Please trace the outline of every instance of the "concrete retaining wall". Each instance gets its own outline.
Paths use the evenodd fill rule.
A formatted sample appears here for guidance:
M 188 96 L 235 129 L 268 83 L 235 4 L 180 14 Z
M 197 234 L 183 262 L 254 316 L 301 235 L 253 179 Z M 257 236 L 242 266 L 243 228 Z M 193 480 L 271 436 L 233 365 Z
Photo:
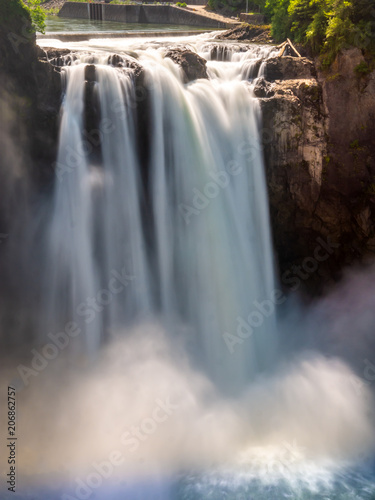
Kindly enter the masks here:
M 228 24 L 217 21 L 182 8 L 166 5 L 120 5 L 96 4 L 101 6 L 103 15 L 102 19 L 106 21 L 113 21 L 127 23 L 150 24 L 163 24 L 184 25 L 217 28 L 226 28 Z M 61 9 L 58 15 L 61 17 L 72 18 L 89 19 L 89 4 L 74 2 L 66 2 Z
M 78 3 L 66 2 L 59 11 L 58 16 L 63 17 L 83 19 L 89 19 L 89 4 L 82 3 Z

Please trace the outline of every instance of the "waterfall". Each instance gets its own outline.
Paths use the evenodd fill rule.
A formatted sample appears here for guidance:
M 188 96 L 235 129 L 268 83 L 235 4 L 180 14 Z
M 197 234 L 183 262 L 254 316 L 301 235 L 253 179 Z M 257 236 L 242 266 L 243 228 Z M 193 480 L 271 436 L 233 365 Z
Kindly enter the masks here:
M 84 151 L 85 119 L 90 104 L 85 97 L 85 58 L 72 66 L 63 68 L 66 90 L 62 111 L 56 183 L 48 239 L 46 278 L 50 284 L 47 293 L 49 318 L 76 321 L 82 325 L 87 352 L 93 354 L 110 333 L 122 326 L 148 318 L 156 318 L 174 337 L 183 330 L 196 361 L 224 391 L 232 395 L 241 391 L 254 376 L 272 366 L 277 345 L 275 318 L 256 312 L 249 318 L 255 306 L 271 298 L 275 285 L 267 197 L 260 135 L 261 119 L 259 104 L 252 94 L 251 86 L 243 76 L 249 60 L 260 62 L 258 48 L 234 63 L 230 75 L 222 76 L 222 63 L 213 62 L 209 70 L 211 78 L 184 85 L 181 71 L 170 59 L 164 59 L 159 51 L 140 54 L 148 97 L 149 131 L 136 129 L 137 109 L 133 106 L 135 87 L 129 72 L 103 64 L 105 57 L 96 58 L 94 91 L 100 112 L 101 154 L 91 155 Z M 104 294 L 112 277 L 123 271 L 129 279 L 124 292 Z M 143 140 L 136 133 L 150 137 L 147 165 L 143 165 L 137 145 Z M 102 305 L 94 307 L 91 299 L 98 295 Z
M 35 191 L 26 224 L 22 218 L 8 250 L 9 274 L 26 307 L 20 306 L 11 297 L 0 313 L 9 306 L 9 317 L 18 309 L 10 328 L 2 321 L 3 330 L 19 344 L 7 359 L 2 356 L 0 394 L 5 402 L 8 385 L 17 388 L 17 498 L 44 500 L 91 498 L 102 500 L 176 500 L 302 498 L 370 499 L 375 496 L 373 402 L 372 387 L 374 366 L 368 356 L 375 319 L 369 312 L 373 294 L 372 275 L 347 280 L 347 285 L 310 308 L 301 309 L 295 300 L 281 291 L 275 275 L 262 141 L 273 131 L 263 130 L 260 102 L 254 96 L 254 85 L 264 74 L 267 59 L 276 53 L 272 47 L 225 43 L 220 45 L 208 35 L 170 41 L 104 39 L 67 45 L 76 52 L 60 59 L 63 87 L 58 154 L 53 184 L 42 193 Z M 191 49 L 207 60 L 207 77 L 187 82 L 182 68 L 165 55 L 175 47 Z M 337 353 L 337 343 L 344 353 L 358 349 L 366 363 L 363 373 L 354 370 L 352 360 Z M 4 445 L 0 457 L 7 460 L 8 451 Z M 60 42 L 42 40 L 48 48 Z
M 82 140 L 84 97 L 84 65 L 73 68 L 66 68 L 63 74 L 66 81 L 66 95 L 62 109 L 58 157 L 56 165 L 56 182 L 47 241 L 45 269 L 46 269 L 45 280 L 46 325 L 40 325 L 49 329 L 58 327 L 66 321 L 73 321 L 76 307 L 87 297 L 93 296 L 98 288 L 97 276 L 94 259 L 93 233 L 94 229 L 94 208 L 91 182 L 93 173 L 88 163 Z M 85 340 L 87 349 L 91 352 L 99 347 L 101 333 L 99 325 L 95 322 L 87 333 Z

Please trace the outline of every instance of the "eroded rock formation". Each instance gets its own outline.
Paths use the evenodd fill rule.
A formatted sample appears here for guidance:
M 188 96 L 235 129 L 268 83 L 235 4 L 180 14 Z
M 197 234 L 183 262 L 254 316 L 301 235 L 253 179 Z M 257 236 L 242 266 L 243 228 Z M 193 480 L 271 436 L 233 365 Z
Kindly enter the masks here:
M 42 182 L 56 156 L 58 125 L 56 118 L 59 110 L 61 99 L 61 91 L 60 76 L 49 63 L 39 58 L 41 53 L 35 42 L 35 34 L 32 29 L 30 17 L 19 1 L 13 1 L 1 6 L 0 11 L 0 87 L 3 94 L 11 97 L 15 123 L 24 130 L 26 144 L 22 143 L 22 147 L 27 147 L 29 155 L 25 155 L 25 162 L 30 154 L 30 163 L 38 166 L 29 169 L 35 179 Z
M 194 52 L 190 50 L 186 49 L 181 49 L 177 48 L 175 49 L 171 49 L 164 55 L 172 60 L 176 63 L 180 65 L 184 73 L 186 83 L 201 78 L 208 78 L 206 67 L 206 60 Z
M 375 257 L 375 226 L 373 217 L 375 197 L 374 181 L 375 169 L 375 141 L 373 135 L 375 111 L 375 71 L 362 77 L 356 69 L 360 63 L 364 68 L 365 61 L 360 51 L 350 50 L 341 54 L 329 72 L 324 73 L 318 65 L 307 59 L 287 57 L 271 59 L 267 62 L 265 77 L 256 85 L 255 94 L 261 98 L 264 128 L 263 134 L 274 238 L 282 274 L 307 258 L 313 258 L 318 237 L 335 243 L 335 251 L 329 260 L 320 265 L 314 277 L 315 284 L 325 283 L 327 277 L 336 277 L 341 269 L 355 260 L 365 262 Z
M 269 26 L 262 26 L 246 24 L 242 24 L 242 25 L 235 27 L 224 32 L 216 36 L 216 39 L 221 40 L 246 41 L 256 43 L 266 43 L 272 41 L 271 30 Z

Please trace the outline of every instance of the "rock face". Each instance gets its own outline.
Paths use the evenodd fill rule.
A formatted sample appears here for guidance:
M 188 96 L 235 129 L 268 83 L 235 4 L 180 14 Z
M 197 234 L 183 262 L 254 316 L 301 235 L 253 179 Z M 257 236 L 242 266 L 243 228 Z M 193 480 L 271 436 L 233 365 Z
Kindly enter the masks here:
M 310 60 L 306 58 L 296 58 L 290 56 L 286 57 L 275 57 L 268 60 L 267 61 L 265 72 L 265 80 L 272 82 L 279 80 L 287 80 L 289 81 L 299 79 L 299 80 L 308 79 L 308 80 L 315 79 L 317 74 L 316 72 L 314 63 Z
M 264 78 L 259 79 L 253 91 L 260 101 L 263 113 L 263 128 L 262 133 L 274 240 L 283 282 L 290 284 L 290 274 L 304 263 L 319 264 L 306 284 L 310 290 L 337 275 L 342 267 L 356 260 L 366 261 L 375 257 L 375 140 L 373 136 L 375 113 L 375 71 L 371 71 L 362 53 L 355 48 L 341 53 L 328 73 L 321 70 L 318 63 L 305 58 L 286 57 L 269 59 L 266 63 Z M 0 144 L 4 153 L 0 159 L 0 183 L 3 187 L 0 199 L 0 233 L 5 233 L 13 211 L 8 198 L 20 200 L 13 193 L 6 198 L 8 173 L 22 177 L 16 168 L 22 164 L 41 187 L 52 185 L 53 169 L 58 143 L 58 119 L 61 100 L 60 70 L 62 65 L 72 63 L 77 56 L 69 50 L 47 49 L 43 51 L 35 45 L 35 35 L 30 34 L 30 19 L 19 0 L 11 0 L 0 6 L 0 119 L 6 120 L 9 137 L 0 131 Z M 137 122 L 141 163 L 146 166 L 150 143 L 148 90 L 143 81 L 144 71 L 134 59 L 114 54 L 108 62 L 121 71 L 132 71 L 137 91 Z M 184 48 L 173 48 L 164 55 L 182 67 L 186 82 L 207 77 L 206 61 L 195 53 Z M 100 108 L 94 106 L 95 67 L 89 64 L 87 68 L 87 114 L 85 121 L 88 128 L 95 128 L 100 116 Z M 315 262 L 323 241 L 329 249 L 328 260 Z M 28 152 L 21 157 L 16 151 L 15 145 Z M 225 49 L 222 55 L 217 49 L 216 59 L 225 59 Z M 238 40 L 242 33 L 237 31 L 234 36 Z M 142 177 L 147 178 L 148 172 L 142 171 Z
M 338 275 L 341 268 L 355 260 L 375 257 L 375 227 L 373 215 L 375 207 L 375 141 L 373 137 L 373 122 L 375 115 L 375 72 L 360 77 L 354 70 L 364 60 L 360 51 L 354 50 L 340 55 L 329 73 L 325 74 L 309 59 L 287 57 L 270 59 L 266 64 L 265 78 L 259 81 L 254 92 L 260 99 L 263 112 L 263 135 L 274 239 L 282 275 L 287 282 L 292 267 L 314 259 L 314 253 L 322 240 L 333 242 L 335 247 L 329 259 L 320 264 L 306 285 L 311 290 L 319 291 L 315 286 L 321 284 Z
M 194 52 L 190 50 L 186 49 L 170 49 L 164 56 L 171 59 L 176 63 L 180 65 L 184 73 L 185 81 L 187 83 L 194 80 L 202 78 L 208 78 L 206 67 L 206 60 Z
M 370 70 L 361 51 L 357 49 L 351 49 L 340 55 L 328 73 L 318 72 L 318 79 L 322 87 L 325 108 L 328 118 L 328 132 L 329 138 L 325 189 L 323 193 L 326 200 L 332 200 L 330 204 L 326 203 L 322 210 L 329 211 L 331 221 L 336 218 L 336 224 L 330 224 L 330 230 L 337 235 L 346 234 L 354 255 L 373 255 L 375 248 L 375 141 L 374 134 L 375 112 L 375 72 Z M 338 208 L 340 212 L 340 218 L 336 217 Z M 364 74 L 357 69 L 364 68 Z
M 30 154 L 31 164 L 38 165 L 38 168 L 30 169 L 36 180 L 41 180 L 48 172 L 56 154 L 58 127 L 57 119 L 61 98 L 61 89 L 60 76 L 51 65 L 38 58 L 41 54 L 35 42 L 35 34 L 32 30 L 30 17 L 19 0 L 10 0 L 0 6 L 0 78 L 2 93 L 12 97 L 12 107 L 19 127 L 23 129 L 29 150 L 29 155 L 25 155 L 25 161 Z

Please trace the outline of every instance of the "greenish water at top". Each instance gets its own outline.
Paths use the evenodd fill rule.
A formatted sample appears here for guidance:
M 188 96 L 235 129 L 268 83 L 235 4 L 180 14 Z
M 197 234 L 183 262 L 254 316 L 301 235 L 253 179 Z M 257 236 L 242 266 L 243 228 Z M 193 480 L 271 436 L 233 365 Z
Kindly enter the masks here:
M 97 21 L 86 19 L 81 19 L 61 18 L 57 16 L 47 16 L 46 23 L 46 33 L 60 33 L 87 32 L 125 32 L 133 31 L 142 32 L 175 31 L 201 31 L 203 27 L 181 25 L 161 24 L 146 24 L 124 23 L 108 21 Z

